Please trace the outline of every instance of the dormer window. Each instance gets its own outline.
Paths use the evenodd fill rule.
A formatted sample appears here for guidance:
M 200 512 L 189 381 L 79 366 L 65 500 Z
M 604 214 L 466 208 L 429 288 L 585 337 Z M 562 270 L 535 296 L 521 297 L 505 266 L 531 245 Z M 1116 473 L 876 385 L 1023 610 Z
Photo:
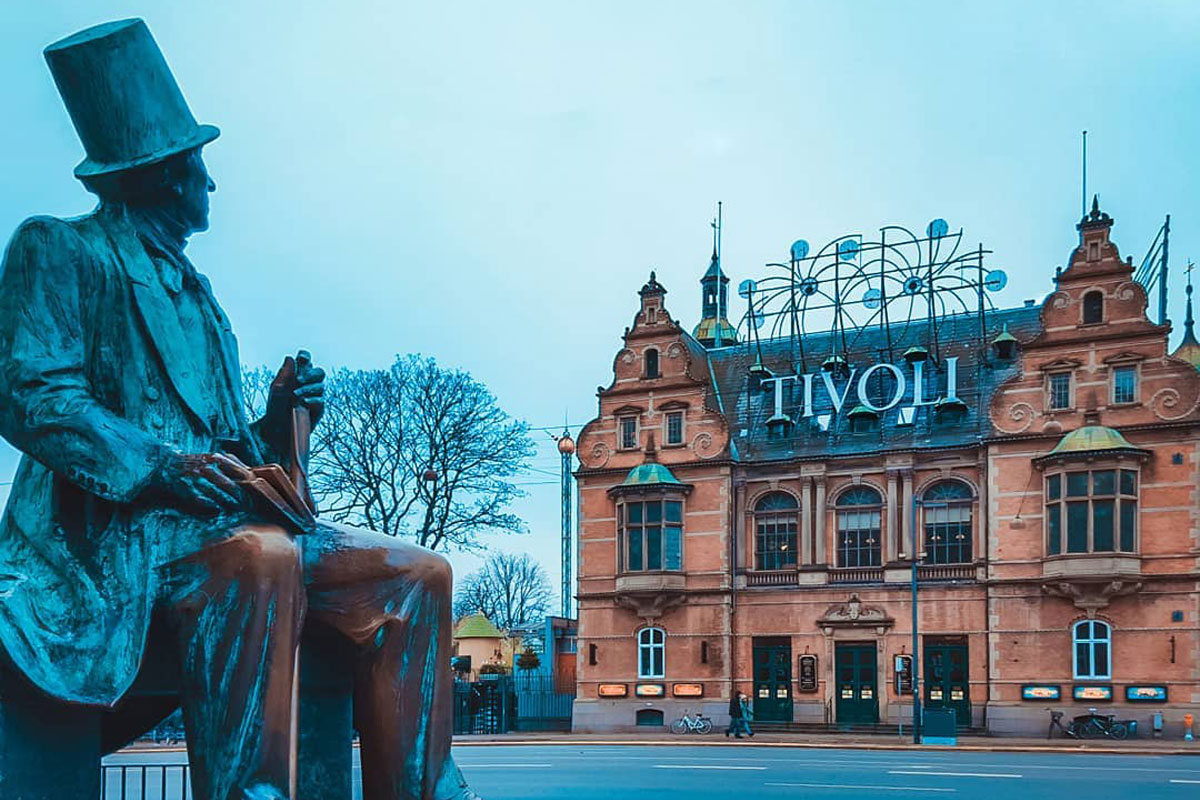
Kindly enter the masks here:
M 1097 289 L 1084 294 L 1082 300 L 1082 324 L 1097 324 L 1103 322 L 1103 293 Z
M 645 350 L 644 356 L 645 378 L 649 379 L 660 377 L 659 362 L 659 350 L 652 348 Z

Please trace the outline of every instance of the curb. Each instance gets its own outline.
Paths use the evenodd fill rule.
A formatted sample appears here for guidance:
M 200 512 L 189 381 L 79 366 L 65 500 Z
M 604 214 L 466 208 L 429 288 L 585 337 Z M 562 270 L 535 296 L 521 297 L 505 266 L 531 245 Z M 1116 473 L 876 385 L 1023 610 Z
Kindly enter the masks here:
M 599 746 L 722 747 L 752 747 L 805 749 L 896 751 L 1001 752 L 1106 755 L 1185 755 L 1200 756 L 1200 748 L 1193 749 L 1177 748 L 1091 747 L 1086 745 L 1064 746 L 1006 745 L 1002 744 L 988 745 L 969 744 L 954 746 L 848 742 L 843 743 L 797 742 L 758 742 L 746 744 L 696 740 L 555 740 L 529 739 L 473 741 L 456 737 L 453 745 L 467 747 L 499 747 L 520 745 L 573 746 Z

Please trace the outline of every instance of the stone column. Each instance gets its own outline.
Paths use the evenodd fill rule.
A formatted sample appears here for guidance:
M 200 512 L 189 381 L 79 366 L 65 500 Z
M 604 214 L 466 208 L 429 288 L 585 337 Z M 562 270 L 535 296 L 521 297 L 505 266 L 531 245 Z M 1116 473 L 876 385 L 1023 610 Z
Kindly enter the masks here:
M 813 511 L 812 482 L 810 478 L 805 477 L 801 479 L 802 487 L 801 510 L 801 545 L 798 566 L 814 563 L 813 548 Z
M 896 472 L 889 470 L 887 492 L 885 534 L 883 561 L 885 565 L 897 560 L 897 544 L 899 540 L 899 523 L 900 516 L 897 504 L 898 494 L 898 477 Z
M 912 528 L 913 492 L 913 474 L 907 470 L 903 475 L 903 503 L 899 511 L 901 519 L 901 529 L 903 533 L 904 547 L 910 558 L 916 558 L 919 551 L 914 540 L 914 532 Z
M 825 565 L 829 563 L 826 554 L 826 477 L 822 475 L 816 478 L 815 535 L 815 542 L 816 564 Z

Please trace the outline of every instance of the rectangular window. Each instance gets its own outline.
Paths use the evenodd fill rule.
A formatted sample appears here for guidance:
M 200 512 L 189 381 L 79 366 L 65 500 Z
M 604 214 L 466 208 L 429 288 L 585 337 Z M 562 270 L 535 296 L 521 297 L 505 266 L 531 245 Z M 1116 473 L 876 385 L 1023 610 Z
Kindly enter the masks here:
M 683 443 L 683 412 L 669 412 L 667 416 L 666 444 L 671 445 L 679 445 Z
M 1056 503 L 1047 507 L 1048 533 L 1048 555 L 1057 555 L 1061 552 L 1061 505 Z
M 1046 476 L 1046 512 L 1047 554 L 1103 552 L 1134 552 L 1136 544 L 1137 506 L 1137 472 L 1133 470 L 1100 469 L 1087 472 L 1072 472 L 1053 475 Z M 1065 481 L 1065 493 L 1059 492 Z
M 1067 504 L 1067 551 L 1071 553 L 1088 553 L 1088 502 L 1072 502 Z
M 680 570 L 682 566 L 682 502 L 673 500 L 652 500 L 624 503 L 617 517 L 625 523 L 618 526 L 618 544 L 624 548 L 623 570 L 631 572 L 643 571 Z
M 1112 369 L 1112 400 L 1113 404 L 1132 403 L 1137 400 L 1137 369 L 1133 366 L 1123 366 Z
M 635 417 L 620 417 L 620 445 L 621 449 L 636 449 L 638 445 L 637 436 L 637 421 Z
M 939 508 L 926 508 L 924 512 L 925 534 L 925 548 L 928 562 L 934 564 L 967 563 L 971 561 L 972 543 L 971 506 L 966 503 L 955 503 Z
M 1071 407 L 1070 387 L 1071 383 L 1070 373 L 1054 373 L 1049 376 L 1049 408 L 1053 410 L 1066 409 Z

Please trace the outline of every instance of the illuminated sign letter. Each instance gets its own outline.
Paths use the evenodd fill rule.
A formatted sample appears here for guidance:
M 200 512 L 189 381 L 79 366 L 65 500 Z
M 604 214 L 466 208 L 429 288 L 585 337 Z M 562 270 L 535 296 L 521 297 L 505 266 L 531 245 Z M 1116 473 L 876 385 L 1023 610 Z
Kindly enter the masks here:
M 927 405 L 931 405 L 936 401 L 924 399 L 923 394 L 924 390 L 923 361 L 915 361 L 913 364 L 913 400 L 912 405 L 915 407 Z
M 946 357 L 947 381 L 947 387 L 945 399 L 950 400 L 957 399 L 957 365 L 958 357 Z
M 859 402 L 867 408 L 877 413 L 888 410 L 898 404 L 904 396 L 906 383 L 904 375 L 899 368 L 892 364 L 880 363 L 873 365 L 865 370 L 859 379 L 857 389 Z M 887 370 L 892 373 L 895 383 L 894 393 L 890 401 L 881 406 L 874 405 L 868 393 L 868 383 L 870 376 L 878 370 Z
M 774 401 L 774 413 L 768 422 L 781 421 L 790 421 L 783 411 L 783 387 L 785 381 L 794 381 L 798 377 L 794 375 L 766 378 L 762 380 L 762 384 L 773 384 L 772 389 Z

